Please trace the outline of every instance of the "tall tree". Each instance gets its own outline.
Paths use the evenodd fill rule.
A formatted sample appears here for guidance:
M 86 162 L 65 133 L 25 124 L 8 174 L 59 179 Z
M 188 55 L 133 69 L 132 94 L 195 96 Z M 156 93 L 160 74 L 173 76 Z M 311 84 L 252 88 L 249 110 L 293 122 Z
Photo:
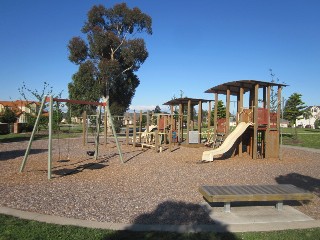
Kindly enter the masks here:
M 218 103 L 218 108 L 217 117 L 218 119 L 225 118 L 226 118 L 226 106 L 225 108 L 224 104 L 222 100 L 219 100 Z M 211 112 L 211 125 L 215 124 L 214 123 L 214 106 Z
M 87 15 L 87 19 L 81 31 L 88 37 L 86 41 L 79 37 L 75 37 L 71 39 L 68 46 L 69 50 L 69 60 L 75 64 L 80 65 L 78 74 L 80 74 L 80 68 L 82 64 L 93 64 L 95 68 L 94 80 L 98 83 L 100 95 L 101 96 L 110 98 L 110 110 L 115 114 L 119 114 L 127 110 L 135 93 L 135 91 L 139 84 L 139 80 L 135 73 L 149 56 L 143 38 L 135 38 L 136 34 L 141 33 L 153 34 L 151 26 L 152 22 L 152 18 L 136 7 L 130 10 L 125 3 L 115 4 L 113 8 L 106 8 L 101 5 L 93 6 Z M 74 81 L 74 89 L 81 84 L 87 86 L 82 77 L 78 76 Z M 78 99 L 78 96 L 73 95 L 73 98 Z M 99 99 L 94 92 L 93 96 Z M 76 80 L 80 83 L 75 83 Z
M 304 102 L 301 100 L 302 95 L 298 93 L 293 93 L 288 99 L 286 102 L 284 109 L 284 119 L 288 120 L 289 121 L 291 125 L 295 124 L 297 118 L 303 115 L 304 112 L 306 107 Z
M 72 78 L 72 82 L 68 84 L 69 98 L 72 99 L 91 101 L 98 101 L 101 95 L 100 88 L 99 84 L 97 80 L 97 71 L 94 65 L 91 61 L 87 61 L 79 66 L 78 72 L 74 74 Z M 70 117 L 70 110 L 72 116 L 80 116 L 86 109 L 90 114 L 97 108 L 94 106 L 83 105 L 75 104 L 68 104 L 69 115 Z
M 154 110 L 154 113 L 161 113 L 161 107 L 160 109 L 159 105 L 157 105 Z

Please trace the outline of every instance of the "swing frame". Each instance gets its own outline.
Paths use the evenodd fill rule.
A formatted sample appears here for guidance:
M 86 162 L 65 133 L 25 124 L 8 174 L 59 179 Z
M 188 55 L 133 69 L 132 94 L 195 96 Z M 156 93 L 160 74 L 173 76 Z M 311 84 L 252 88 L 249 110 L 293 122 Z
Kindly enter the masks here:
M 99 124 L 97 126 L 99 131 L 101 111 L 101 107 L 105 107 L 105 112 L 111 125 L 117 148 L 119 155 L 120 161 L 124 164 L 122 153 L 116 133 L 112 118 L 110 111 L 108 101 L 108 97 L 103 103 L 99 102 L 94 102 L 78 100 L 66 99 L 53 98 L 53 96 L 44 96 L 41 103 L 40 107 L 34 127 L 31 135 L 29 141 L 24 157 L 21 164 L 19 172 L 21 173 L 24 169 L 31 149 L 37 127 L 38 127 L 40 118 L 46 102 L 49 102 L 49 128 L 48 151 L 48 179 L 51 179 L 52 175 L 52 152 L 53 118 L 53 101 L 60 102 L 64 102 L 76 104 L 81 104 L 98 106 L 99 110 L 99 114 L 98 119 Z M 95 160 L 97 159 L 98 154 L 99 136 L 99 132 L 98 132 L 95 143 L 96 143 Z

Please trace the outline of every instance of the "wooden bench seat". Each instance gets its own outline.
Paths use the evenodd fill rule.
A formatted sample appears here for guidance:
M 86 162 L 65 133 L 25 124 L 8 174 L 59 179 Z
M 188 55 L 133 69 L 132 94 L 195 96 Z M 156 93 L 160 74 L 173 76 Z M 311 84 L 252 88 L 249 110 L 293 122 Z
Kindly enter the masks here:
M 200 192 L 207 201 L 211 203 L 214 202 L 223 202 L 225 212 L 230 212 L 231 208 L 230 204 L 231 202 L 252 201 L 277 201 L 276 208 L 281 211 L 283 205 L 283 201 L 288 200 L 311 200 L 314 196 L 311 192 L 297 187 L 290 184 L 281 184 L 279 185 L 250 185 L 216 186 L 200 186 L 199 189 Z

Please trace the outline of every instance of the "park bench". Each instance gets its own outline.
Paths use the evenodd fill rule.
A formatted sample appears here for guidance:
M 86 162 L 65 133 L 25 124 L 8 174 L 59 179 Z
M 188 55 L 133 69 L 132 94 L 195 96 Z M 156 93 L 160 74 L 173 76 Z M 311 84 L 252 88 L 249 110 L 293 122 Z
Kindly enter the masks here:
M 200 186 L 199 189 L 200 192 L 207 201 L 211 203 L 216 202 L 224 202 L 224 212 L 231 212 L 231 202 L 236 202 L 271 201 L 275 201 L 277 202 L 276 206 L 277 210 L 282 210 L 283 205 L 283 201 L 290 200 L 310 200 L 313 198 L 313 194 L 306 190 L 297 187 L 290 184 L 282 184 L 278 185 L 244 185 L 222 186 Z

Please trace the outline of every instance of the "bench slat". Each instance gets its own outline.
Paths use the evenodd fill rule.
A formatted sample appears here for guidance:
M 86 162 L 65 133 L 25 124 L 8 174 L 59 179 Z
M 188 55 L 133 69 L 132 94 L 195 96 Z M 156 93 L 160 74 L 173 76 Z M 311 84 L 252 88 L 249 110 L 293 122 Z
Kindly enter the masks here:
M 208 202 L 223 202 L 246 201 L 272 201 L 295 200 L 310 200 L 314 197 L 312 193 L 303 189 L 299 188 L 289 184 L 281 184 L 279 185 L 244 185 L 222 186 L 201 186 L 199 189 L 200 192 Z

